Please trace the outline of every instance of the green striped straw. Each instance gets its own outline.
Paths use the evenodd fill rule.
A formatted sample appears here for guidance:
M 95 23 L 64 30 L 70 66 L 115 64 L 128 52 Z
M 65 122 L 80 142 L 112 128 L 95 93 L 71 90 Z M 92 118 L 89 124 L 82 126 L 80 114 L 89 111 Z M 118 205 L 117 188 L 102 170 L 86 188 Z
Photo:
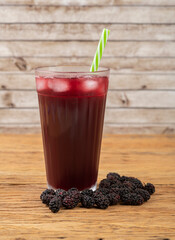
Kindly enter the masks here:
M 110 31 L 110 30 L 104 28 L 100 39 L 98 45 L 93 61 L 91 66 L 90 71 L 91 72 L 97 71 L 100 63 L 100 61 L 102 57 L 103 52 L 108 38 Z

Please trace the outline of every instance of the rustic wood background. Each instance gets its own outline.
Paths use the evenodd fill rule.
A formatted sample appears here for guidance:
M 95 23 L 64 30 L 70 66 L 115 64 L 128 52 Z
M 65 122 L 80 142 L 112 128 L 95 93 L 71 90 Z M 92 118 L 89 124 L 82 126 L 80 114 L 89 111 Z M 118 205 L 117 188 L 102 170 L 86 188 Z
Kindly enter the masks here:
M 111 30 L 110 39 L 105 50 L 101 65 L 111 67 L 110 83 L 105 120 L 105 132 L 116 133 L 175 133 L 175 0 L 149 0 L 145 1 L 131 0 L 53 0 L 48 1 L 42 0 L 0 0 L 0 132 L 33 132 L 40 131 L 39 116 L 33 69 L 38 66 L 43 65 L 68 64 L 85 64 L 90 66 L 102 30 L 105 26 Z

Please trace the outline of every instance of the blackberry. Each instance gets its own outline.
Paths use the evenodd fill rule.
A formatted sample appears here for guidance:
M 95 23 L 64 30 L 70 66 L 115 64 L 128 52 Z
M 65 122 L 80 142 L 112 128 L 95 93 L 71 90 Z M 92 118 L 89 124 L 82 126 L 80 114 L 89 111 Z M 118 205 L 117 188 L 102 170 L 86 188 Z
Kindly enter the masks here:
M 122 176 L 121 178 L 120 176 L 120 180 L 121 182 L 128 181 L 128 178 L 130 178 L 126 176 Z
M 81 203 L 83 207 L 88 208 L 92 208 L 94 206 L 95 202 L 94 198 L 91 196 L 86 195 L 82 195 L 81 199 Z
M 120 198 L 123 199 L 123 196 L 127 194 L 130 194 L 131 193 L 130 189 L 126 188 L 120 188 L 119 191 Z
M 44 196 L 43 197 L 42 202 L 48 206 L 49 206 L 49 204 L 51 200 L 52 199 L 56 196 L 55 195 L 51 195 L 49 194 Z
M 120 175 L 119 174 L 114 172 L 109 172 L 111 173 L 108 173 L 106 177 L 108 178 L 106 179 L 113 180 L 120 180 Z
M 99 185 L 99 188 L 109 188 L 111 184 L 111 181 L 107 179 L 103 179 L 103 181 L 102 179 Z
M 80 191 L 76 188 L 73 187 L 69 189 L 68 192 L 72 192 L 71 193 L 75 192 L 79 192 Z
M 151 196 L 155 191 L 155 186 L 152 184 L 151 183 L 147 183 L 144 187 L 144 190 L 147 190 Z
M 144 201 L 148 201 L 150 199 L 150 195 L 149 192 L 143 189 L 135 189 L 135 191 L 134 192 L 142 196 L 144 200 Z
M 94 190 L 94 195 L 93 193 L 94 199 L 98 198 L 99 195 L 103 195 L 99 190 L 98 188 L 95 192 Z
M 81 194 L 82 195 L 84 195 L 93 196 L 93 192 L 94 194 L 93 190 L 90 189 L 86 189 L 82 191 Z
M 134 193 L 131 193 L 123 195 L 122 199 L 122 203 L 126 205 L 139 205 L 143 204 L 144 200 L 142 196 L 138 194 Z
M 78 189 L 76 188 L 72 188 L 70 189 L 69 189 L 67 193 L 68 193 L 69 196 L 74 197 L 74 198 L 78 203 L 80 201 L 81 197 L 81 195 Z
M 42 201 L 42 197 L 47 194 L 49 194 L 54 195 L 55 193 L 56 192 L 52 189 L 47 189 L 45 190 L 41 193 L 40 198 Z
M 122 183 L 118 180 L 116 180 L 115 183 L 111 184 L 110 187 L 111 188 L 118 187 L 118 188 L 122 187 Z
M 137 188 L 143 188 L 143 184 L 142 183 L 139 179 L 133 177 L 129 177 L 128 181 L 129 181 L 136 185 Z
M 57 213 L 60 209 L 61 205 L 61 197 L 59 197 L 55 196 L 55 197 L 51 199 L 49 204 L 49 208 L 53 213 Z
M 101 209 L 105 209 L 108 208 L 109 204 L 109 201 L 107 197 L 103 195 L 101 195 L 98 199 L 97 198 L 95 202 L 97 206 L 97 207 Z
M 55 191 L 52 189 L 46 189 L 45 192 L 44 190 L 40 196 L 41 201 L 42 199 L 42 203 L 47 204 L 45 205 L 49 205 L 50 200 L 55 196 Z
M 120 199 L 120 195 L 115 193 L 110 193 L 106 195 L 108 196 L 107 197 L 109 201 L 109 205 L 117 205 L 115 204 L 119 203 Z
M 110 193 L 110 189 L 106 188 L 99 188 L 94 192 L 99 192 L 103 194 L 104 195 L 106 195 Z
M 136 186 L 133 182 L 129 181 L 124 181 L 123 183 L 123 187 L 127 188 L 132 190 L 136 188 Z
M 101 193 L 100 192 L 96 192 L 95 194 L 94 192 L 94 196 L 95 204 L 96 204 L 98 208 L 102 209 L 106 209 L 109 205 L 110 203 L 107 197 Z
M 61 205 L 66 208 L 70 209 L 74 208 L 81 202 L 82 207 L 87 208 L 93 208 L 95 204 L 97 208 L 106 209 L 110 205 L 115 205 L 120 202 L 121 204 L 130 205 L 140 205 L 149 200 L 151 194 L 155 193 L 155 187 L 152 183 L 148 183 L 143 186 L 142 182 L 138 179 L 133 177 L 121 176 L 117 173 L 113 172 L 107 173 L 106 179 L 102 179 L 99 185 L 99 187 L 95 192 L 90 189 L 86 189 L 81 192 L 76 188 L 72 188 L 67 191 L 61 189 L 57 189 L 56 192 L 52 189 L 47 189 L 41 194 L 40 198 L 42 202 L 48 205 L 50 210 L 55 213 L 60 210 Z
M 76 207 L 78 205 L 79 201 L 77 201 L 77 199 L 73 196 L 69 195 L 65 197 L 64 198 L 62 202 L 63 207 L 68 208 L 66 209 L 71 209 Z
M 59 196 L 63 199 L 66 195 L 67 197 L 67 192 L 65 190 L 61 189 L 57 189 L 55 193 L 57 195 L 55 196 Z
M 111 187 L 110 189 L 110 193 L 115 193 L 120 195 L 119 192 L 120 192 L 120 188 L 116 187 Z
M 142 183 L 139 179 L 132 177 L 122 176 L 121 179 L 122 182 L 128 181 L 131 182 L 136 185 L 137 188 L 143 188 L 143 184 Z

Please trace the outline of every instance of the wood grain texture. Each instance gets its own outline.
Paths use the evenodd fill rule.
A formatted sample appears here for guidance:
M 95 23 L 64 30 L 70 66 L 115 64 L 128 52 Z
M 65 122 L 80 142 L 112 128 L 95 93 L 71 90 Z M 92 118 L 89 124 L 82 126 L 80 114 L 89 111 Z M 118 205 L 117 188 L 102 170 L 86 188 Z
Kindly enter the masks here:
M 175 5 L 175 0 L 147 0 L 146 2 L 135 0 L 92 0 L 58 0 L 51 0 L 48 2 L 47 2 L 44 0 L 6 0 L 5 2 L 2 0 L 0 0 L 0 4 L 5 5 L 22 5 L 20 4 L 25 5 L 29 4 L 30 5 L 34 4 L 39 5 L 61 5 L 70 6 L 74 5 L 83 6 L 93 6 L 93 5 L 97 6 L 102 6 L 107 5 L 105 6 L 122 5 L 137 5 L 142 6 L 148 5 L 155 6 L 155 5 L 159 6 L 164 5 L 162 6 Z
M 175 108 L 175 92 L 173 91 L 147 91 L 141 90 L 143 91 L 109 91 L 108 94 L 107 103 L 107 107 L 119 107 L 144 108 Z
M 146 182 L 152 182 L 156 187 L 156 192 L 151 198 L 149 202 L 139 207 L 125 206 L 120 205 L 111 207 L 104 211 L 96 209 L 83 209 L 79 207 L 72 210 L 63 210 L 56 214 L 52 214 L 41 202 L 39 198 L 40 192 L 44 190 L 46 185 L 45 173 L 42 148 L 41 135 L 1 135 L 0 164 L 1 168 L 0 183 L 0 193 L 3 199 L 1 197 L 0 212 L 1 222 L 0 226 L 1 238 L 9 240 L 14 239 L 87 239 L 117 239 L 122 240 L 145 239 L 143 240 L 153 239 L 158 240 L 169 239 L 173 239 L 175 234 L 174 223 L 175 219 L 174 214 L 175 209 L 174 205 L 175 195 L 174 177 L 175 164 L 174 160 L 175 136 L 154 136 L 118 135 L 119 136 L 106 135 L 103 139 L 99 172 L 99 180 L 105 177 L 108 172 L 112 171 L 116 171 L 123 175 L 135 176 Z
M 111 69 L 111 73 L 143 73 L 148 74 L 152 73 L 167 74 L 175 74 L 175 58 L 143 58 L 145 57 L 139 58 L 132 58 L 118 57 L 113 58 L 107 57 L 103 57 L 101 62 L 101 66 L 109 67 Z M 29 72 L 34 71 L 35 68 L 39 66 L 45 66 L 66 65 L 89 65 L 90 67 L 92 61 L 92 57 L 66 57 L 68 58 L 62 57 L 47 57 L 42 58 L 42 57 L 38 58 L 34 57 L 2 57 L 0 60 L 0 71 L 3 72 L 14 71 L 25 72 L 23 71 Z
M 36 57 L 91 57 L 93 60 L 94 53 L 99 42 L 93 42 L 85 41 L 81 42 L 77 41 L 65 42 L 64 41 L 56 42 L 43 41 L 39 42 L 34 41 L 32 42 L 23 42 L 13 41 L 13 45 L 11 42 L 2 41 L 0 44 L 1 57 L 18 57 L 22 56 L 31 57 L 35 56 Z M 104 56 L 102 57 L 151 57 L 175 57 L 175 42 L 109 42 L 105 49 Z
M 106 134 L 110 134 L 108 133 L 115 134 L 144 134 L 148 135 L 149 134 L 166 134 L 164 135 L 171 134 L 175 134 L 175 124 L 173 123 L 145 123 L 133 123 L 125 124 L 121 123 L 119 124 L 115 123 L 111 124 L 109 123 L 105 123 L 103 131 Z M 0 133 L 5 133 L 5 134 L 9 133 L 18 134 L 41 133 L 41 127 L 39 123 L 33 123 L 35 124 L 29 123 L 18 123 L 14 124 L 14 123 L 7 124 L 3 123 L 4 124 L 0 124 Z
M 175 91 L 148 91 L 144 90 L 140 91 L 129 91 L 131 90 L 123 91 L 119 91 L 109 90 L 108 92 L 107 103 L 107 107 L 124 108 L 175 108 Z M 38 104 L 37 95 L 36 91 L 11 91 L 3 90 L 5 91 L 0 91 L 0 108 L 14 107 L 19 108 L 34 108 L 38 107 Z
M 110 76 L 109 85 L 109 89 L 117 89 L 122 90 L 120 89 L 135 90 L 139 90 L 143 89 L 152 90 L 156 89 L 159 90 L 174 90 L 175 88 L 175 76 L 170 74 L 166 74 L 158 75 L 160 74 L 154 75 L 144 74 L 146 75 L 140 74 L 115 74 L 111 74 Z M 1 75 L 0 78 L 1 79 Z
M 92 60 L 101 31 L 105 27 L 111 30 L 110 37 L 100 64 L 111 69 L 107 107 L 104 130 L 113 133 L 160 133 L 174 133 L 175 117 L 174 113 L 175 105 L 175 33 L 175 0 L 150 0 L 146 1 L 128 0 L 88 0 L 52 0 L 48 2 L 41 0 L 10 0 L 4 1 L 0 0 L 0 125 L 0 132 L 15 132 L 18 127 L 20 132 L 25 132 L 39 131 L 39 120 L 37 99 L 35 91 L 34 68 L 39 66 L 56 65 L 91 65 Z
M 114 134 L 141 134 L 145 135 L 152 134 L 166 134 L 164 135 L 171 134 L 175 134 L 175 125 L 173 122 L 172 124 L 168 123 L 162 123 L 164 124 L 157 123 L 153 124 L 145 123 L 136 123 L 122 124 L 124 123 L 118 124 L 114 123 L 112 124 L 106 123 L 104 126 L 104 133 L 109 134 L 107 133 Z M 27 129 L 24 125 L 19 128 L 22 130 L 18 131 L 17 125 L 15 131 L 15 127 L 7 125 L 5 130 L 5 126 L 3 126 L 2 131 L 6 132 L 10 132 L 12 131 L 6 129 L 10 127 L 13 132 L 14 130 L 14 133 L 18 133 L 22 131 L 23 131 L 23 133 L 29 132 L 30 133 L 37 133 L 41 131 L 38 125 L 38 129 L 34 127 L 32 132 L 32 127 Z
M 112 90 L 142 90 L 146 89 L 149 90 L 175 90 L 175 75 L 171 74 L 156 74 L 152 75 L 144 74 L 111 74 L 110 76 L 109 85 L 109 89 Z M 0 75 L 0 89 L 3 90 L 9 89 L 10 90 L 35 90 L 35 85 L 34 74 L 26 73 L 16 73 L 18 72 L 5 73 L 1 72 Z
M 39 41 L 45 40 L 49 41 L 50 40 L 54 41 L 59 40 L 87 40 L 94 40 L 98 41 L 100 35 L 103 28 L 110 28 L 111 32 L 109 40 L 126 41 L 126 40 L 131 41 L 170 41 L 175 40 L 174 25 L 146 24 L 75 24 L 66 23 L 62 24 L 58 23 L 59 24 L 43 24 L 45 23 L 36 24 L 32 23 L 28 24 L 23 23 L 19 24 L 11 23 L 13 24 L 0 24 L 0 40 L 9 40 L 13 41 L 18 40 L 41 40 Z
M 156 123 L 165 124 L 163 123 L 170 124 L 174 124 L 175 114 L 175 109 L 148 109 L 126 108 L 120 109 L 122 108 L 116 109 L 118 108 L 108 108 L 106 109 L 105 118 L 105 123 L 121 124 L 132 123 L 137 124 L 135 123 L 145 124 Z M 34 123 L 32 124 L 37 124 L 40 122 L 39 119 L 39 111 L 38 109 L 28 108 L 23 109 L 17 108 L 11 108 L 9 109 L 1 109 L 0 122 L 0 124 L 15 124 L 22 123 L 29 124 Z
M 26 90 L 26 89 L 30 90 L 34 90 L 35 89 L 35 85 L 34 74 L 30 74 L 24 73 L 20 74 L 11 72 L 12 73 L 2 73 L 1 71 L 0 76 L 0 88 L 1 90 L 6 89 L 16 89 L 20 90 L 21 89 Z
M 19 6 L 0 6 L 0 23 L 20 23 L 24 22 L 29 23 L 51 23 L 56 22 L 63 23 L 67 22 L 74 23 L 80 22 L 81 23 L 140 23 L 154 23 L 161 24 L 175 23 L 175 7 L 171 6 L 172 7 L 157 7 L 119 6 L 100 6 L 94 6 L 90 7 L 86 6 L 82 7 L 78 6 L 74 7 L 74 6 L 69 7 L 63 6 L 41 6 L 31 5 L 25 6 L 21 5 Z

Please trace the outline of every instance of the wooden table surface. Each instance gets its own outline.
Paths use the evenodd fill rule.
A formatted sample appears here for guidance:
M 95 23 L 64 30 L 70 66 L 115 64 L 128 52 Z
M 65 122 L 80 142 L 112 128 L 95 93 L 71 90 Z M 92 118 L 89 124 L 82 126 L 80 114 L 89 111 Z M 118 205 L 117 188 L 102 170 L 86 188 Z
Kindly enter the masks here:
M 39 198 L 41 192 L 46 186 L 46 182 L 42 148 L 41 135 L 37 134 L 33 135 L 0 135 L 0 235 L 0 239 L 4 239 L 25 240 L 30 239 L 34 240 L 39 239 L 118 239 L 126 240 L 131 239 L 155 239 L 159 240 L 168 239 L 175 239 L 175 135 L 166 136 L 160 135 L 143 136 L 129 135 L 104 135 L 103 140 L 99 173 L 99 180 L 105 177 L 106 173 L 113 171 L 119 172 L 120 174 L 134 176 L 139 178 L 144 182 L 152 182 L 156 187 L 156 192 L 148 203 L 141 206 L 125 206 L 119 205 L 110 207 L 106 210 L 94 209 L 85 209 L 78 207 L 72 210 L 61 210 L 56 214 L 52 214 L 49 209 L 42 204 Z

